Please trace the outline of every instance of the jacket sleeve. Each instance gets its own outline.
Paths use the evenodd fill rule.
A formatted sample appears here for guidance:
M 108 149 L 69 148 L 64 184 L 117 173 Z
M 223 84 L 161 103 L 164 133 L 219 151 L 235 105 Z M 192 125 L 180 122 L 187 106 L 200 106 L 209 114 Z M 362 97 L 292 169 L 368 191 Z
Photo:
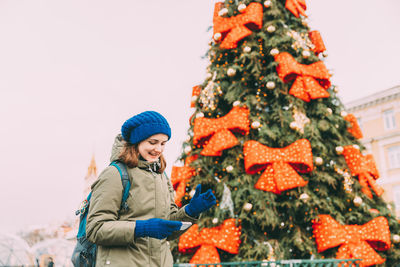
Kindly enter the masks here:
M 185 206 L 181 208 L 178 207 L 175 202 L 174 195 L 174 190 L 170 181 L 168 177 L 167 176 L 168 189 L 170 197 L 170 204 L 171 202 L 169 217 L 170 220 L 192 222 L 192 224 L 195 224 L 198 220 L 198 218 L 192 217 L 187 214 L 185 210 Z M 175 232 L 166 239 L 168 240 L 172 240 L 177 238 L 181 235 L 189 229 L 187 229 L 182 231 L 177 231 Z
M 96 182 L 92 186 L 92 193 L 87 220 L 86 233 L 88 240 L 96 244 L 108 246 L 118 246 L 132 244 L 134 241 L 134 236 L 135 222 L 131 221 L 118 221 L 118 214 L 122 200 L 123 188 L 119 172 L 115 167 L 110 166 L 103 171 Z

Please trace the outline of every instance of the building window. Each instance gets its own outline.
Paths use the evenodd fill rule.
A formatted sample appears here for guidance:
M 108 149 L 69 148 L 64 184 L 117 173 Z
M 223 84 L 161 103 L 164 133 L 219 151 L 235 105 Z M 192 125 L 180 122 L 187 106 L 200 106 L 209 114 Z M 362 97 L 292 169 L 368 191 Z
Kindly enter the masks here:
M 392 110 L 387 110 L 383 112 L 384 128 L 386 130 L 390 130 L 396 128 L 395 114 L 393 110 L 391 109 Z
M 393 187 L 393 200 L 395 205 L 395 209 L 398 210 L 400 210 L 400 186 L 398 185 L 397 185 Z
M 394 168 L 400 168 L 400 146 L 392 146 L 394 147 L 389 147 L 388 150 L 389 168 L 393 169 Z M 400 209 L 400 206 L 399 207 Z

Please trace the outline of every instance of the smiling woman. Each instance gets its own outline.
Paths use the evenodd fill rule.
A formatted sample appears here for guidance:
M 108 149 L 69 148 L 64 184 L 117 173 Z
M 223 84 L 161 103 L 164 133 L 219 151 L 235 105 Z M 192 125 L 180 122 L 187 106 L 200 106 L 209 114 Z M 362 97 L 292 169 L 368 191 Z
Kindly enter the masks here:
M 174 201 L 174 191 L 169 179 L 165 174 L 166 162 L 162 154 L 166 144 L 171 135 L 171 129 L 166 119 L 156 111 L 145 111 L 130 118 L 123 125 L 120 133 L 115 139 L 112 151 L 111 162 L 118 161 L 126 165 L 131 185 L 126 203 L 128 207 L 125 211 L 121 207 L 123 188 L 118 170 L 112 165 L 106 168 L 92 186 L 92 193 L 87 220 L 86 233 L 86 238 L 97 246 L 96 266 L 106 266 L 110 265 L 121 266 L 172 266 L 173 262 L 168 240 L 178 238 L 186 229 L 181 225 L 190 225 L 196 222 L 200 213 L 208 209 L 217 203 L 215 197 L 211 191 L 201 194 L 201 185 L 199 185 L 195 195 L 189 204 L 179 209 Z

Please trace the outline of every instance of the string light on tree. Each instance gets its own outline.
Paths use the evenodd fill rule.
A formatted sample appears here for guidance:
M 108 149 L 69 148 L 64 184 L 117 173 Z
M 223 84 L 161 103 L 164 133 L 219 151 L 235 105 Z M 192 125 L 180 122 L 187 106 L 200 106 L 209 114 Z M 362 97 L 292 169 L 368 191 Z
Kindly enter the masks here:
M 400 242 L 400 236 L 396 234 L 394 235 L 393 235 L 392 239 L 395 244 L 396 242 L 396 244 Z
M 216 225 L 216 223 L 217 225 L 219 221 L 218 218 L 213 218 L 212 221 L 212 223 Z
M 349 114 L 345 111 L 341 111 L 341 116 L 343 117 L 345 117 Z
M 352 186 L 354 183 L 353 179 L 351 177 L 350 173 L 346 171 L 343 173 L 344 181 L 344 188 L 347 193 L 351 193 L 353 191 Z
M 208 82 L 204 89 L 200 91 L 200 102 L 203 106 L 204 108 L 208 108 L 212 110 L 215 110 L 217 106 L 217 95 L 221 95 L 222 91 L 219 85 L 215 82 L 217 74 L 214 72 L 212 77 Z
M 329 115 L 331 115 L 333 112 L 331 108 L 327 108 L 326 110 Z

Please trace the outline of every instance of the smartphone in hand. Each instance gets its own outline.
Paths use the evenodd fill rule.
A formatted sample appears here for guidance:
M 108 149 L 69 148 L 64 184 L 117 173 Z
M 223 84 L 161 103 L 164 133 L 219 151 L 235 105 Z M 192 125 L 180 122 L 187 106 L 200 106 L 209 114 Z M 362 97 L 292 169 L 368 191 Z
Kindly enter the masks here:
M 185 230 L 191 226 L 193 224 L 190 222 L 182 222 L 182 226 L 181 226 L 180 230 Z

